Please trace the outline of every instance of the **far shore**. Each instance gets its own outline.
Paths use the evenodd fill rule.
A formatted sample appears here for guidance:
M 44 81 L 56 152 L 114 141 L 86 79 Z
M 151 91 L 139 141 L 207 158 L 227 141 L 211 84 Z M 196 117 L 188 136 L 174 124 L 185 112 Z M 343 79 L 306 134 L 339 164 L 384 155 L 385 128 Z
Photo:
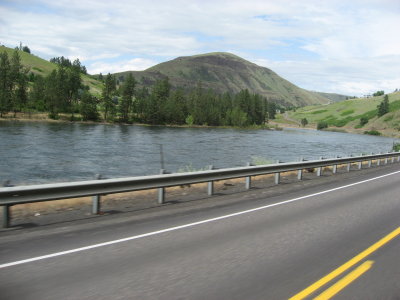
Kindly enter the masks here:
M 225 126 L 194 125 L 180 124 L 157 124 L 135 123 L 129 123 L 107 122 L 103 120 L 99 121 L 86 121 L 78 120 L 70 121 L 70 114 L 60 114 L 60 118 L 55 120 L 48 117 L 48 113 L 17 113 L 15 118 L 13 113 L 9 113 L 4 117 L 0 117 L 0 122 L 6 122 L 10 121 L 21 122 L 37 122 L 60 123 L 96 124 L 109 125 L 126 125 L 145 126 L 149 127 L 153 126 L 158 127 L 183 128 L 211 128 L 226 129 L 263 130 L 272 130 L 293 129 L 298 129 L 317 130 L 314 124 L 310 125 L 302 126 L 289 121 L 285 122 L 281 120 L 277 122 L 277 121 L 270 120 L 265 126 L 259 125 L 243 127 Z M 347 126 L 342 127 L 330 127 L 321 131 L 326 131 L 357 134 L 364 134 L 365 129 L 357 129 Z M 396 138 L 400 138 L 400 132 L 392 128 L 385 128 L 383 129 L 377 129 L 383 137 Z
M 282 128 L 295 129 L 300 129 L 317 130 L 315 124 L 309 125 L 307 125 L 303 127 L 297 124 L 294 124 L 290 122 L 281 122 L 283 121 L 277 122 L 272 121 L 269 124 L 274 126 L 278 126 Z M 326 129 L 321 130 L 321 131 L 325 131 L 345 133 L 360 134 L 365 135 L 364 131 L 366 131 L 366 129 L 360 128 L 362 129 L 357 129 L 352 127 L 346 126 L 342 127 L 329 127 Z M 396 139 L 400 138 L 400 133 L 398 130 L 391 128 L 378 129 L 375 130 L 377 130 L 380 132 L 382 137 L 396 138 Z
M 220 126 L 200 125 L 192 124 L 194 125 L 180 124 L 153 124 L 141 123 L 133 122 L 135 123 L 112 122 L 107 122 L 103 120 L 95 121 L 88 121 L 78 120 L 70 121 L 70 114 L 60 114 L 60 119 L 53 119 L 49 118 L 47 113 L 17 113 L 15 118 L 12 113 L 10 113 L 4 117 L 0 117 L 0 122 L 4 121 L 27 122 L 37 122 L 60 123 L 67 123 L 90 124 L 113 125 L 128 125 L 155 127 L 187 128 L 207 128 L 230 129 L 252 129 L 275 130 L 282 130 L 282 127 L 276 124 L 268 123 L 265 126 L 261 125 L 248 126 L 244 127 L 228 126 Z

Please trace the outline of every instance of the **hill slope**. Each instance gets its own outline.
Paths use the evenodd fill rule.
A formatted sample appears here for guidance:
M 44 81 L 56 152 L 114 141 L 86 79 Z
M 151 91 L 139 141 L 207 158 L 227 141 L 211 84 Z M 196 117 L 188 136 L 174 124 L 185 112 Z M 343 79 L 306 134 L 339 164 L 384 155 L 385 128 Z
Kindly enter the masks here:
M 266 97 L 271 100 L 284 105 L 301 106 L 319 104 L 325 104 L 329 102 L 327 98 L 300 88 L 279 76 L 270 69 L 256 65 L 237 56 L 229 53 L 220 53 L 218 52 L 192 56 L 180 57 L 154 66 L 144 71 L 134 71 L 118 73 L 115 74 L 118 79 L 123 80 L 128 73 L 132 73 L 138 82 L 146 86 L 150 85 L 156 80 L 168 76 L 172 85 L 192 89 L 201 81 L 203 87 L 212 89 L 220 93 L 228 92 L 237 94 L 240 90 L 247 89 L 252 93 L 256 93 Z
M 304 107 L 295 111 L 288 112 L 287 119 L 299 121 L 304 118 L 308 119 L 309 126 L 315 128 L 317 123 L 321 121 L 327 122 L 330 128 L 339 128 L 347 131 L 359 133 L 374 130 L 379 131 L 381 134 L 392 137 L 400 137 L 400 92 L 388 94 L 389 102 L 389 112 L 381 117 L 377 115 L 377 107 L 385 96 L 380 96 L 366 99 L 361 98 L 343 101 L 324 106 L 312 106 Z M 360 124 L 361 117 L 369 121 L 363 125 Z
M 50 74 L 53 70 L 57 68 L 57 65 L 34 55 L 22 51 L 18 51 L 19 55 L 20 55 L 22 64 L 29 69 L 29 71 L 37 75 L 46 76 Z M 102 83 L 99 81 L 90 77 L 90 76 L 82 74 L 82 80 L 84 84 L 89 86 L 91 93 L 95 95 L 101 95 L 101 89 Z M 7 53 L 9 58 L 11 58 L 15 50 L 4 46 L 0 46 L 0 53 L 5 52 Z
M 350 97 L 349 96 L 333 93 L 315 92 L 313 90 L 313 93 L 315 93 L 330 100 L 332 101 L 330 102 L 338 102 L 346 100 Z

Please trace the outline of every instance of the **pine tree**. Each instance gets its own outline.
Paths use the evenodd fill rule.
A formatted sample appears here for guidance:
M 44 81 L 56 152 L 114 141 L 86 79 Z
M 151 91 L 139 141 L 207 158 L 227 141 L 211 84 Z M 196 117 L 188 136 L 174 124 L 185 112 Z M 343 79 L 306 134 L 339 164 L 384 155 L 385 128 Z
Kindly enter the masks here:
M 0 54 L 0 117 L 3 117 L 3 114 L 8 112 L 11 108 L 12 85 L 11 76 L 10 74 L 11 70 L 10 62 L 8 56 L 9 55 L 5 52 L 4 52 Z
M 136 82 L 134 78 L 130 72 L 129 74 L 124 82 L 121 87 L 122 93 L 122 97 L 119 104 L 119 108 L 120 118 L 122 122 L 129 122 L 129 114 L 131 113 L 133 106 L 133 98 L 135 91 Z
M 105 79 L 102 94 L 102 103 L 104 111 L 104 119 L 108 121 L 109 115 L 114 115 L 116 105 L 113 98 L 116 90 L 116 82 L 115 77 L 108 73 Z
M 45 99 L 45 80 L 42 76 L 38 75 L 35 78 L 32 88 L 30 91 L 29 95 L 30 107 L 36 109 L 40 111 L 44 111 L 46 110 Z
M 378 106 L 378 116 L 380 117 L 384 115 L 389 112 L 389 102 L 388 95 L 385 95 L 383 100 L 382 101 Z

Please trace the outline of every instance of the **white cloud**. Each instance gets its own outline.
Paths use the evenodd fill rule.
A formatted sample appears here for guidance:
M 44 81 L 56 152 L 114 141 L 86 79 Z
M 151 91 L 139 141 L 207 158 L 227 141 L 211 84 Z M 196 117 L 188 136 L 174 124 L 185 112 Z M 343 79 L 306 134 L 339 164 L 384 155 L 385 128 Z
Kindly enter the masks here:
M 103 74 L 120 72 L 125 71 L 141 71 L 146 69 L 157 64 L 153 61 L 148 59 L 139 58 L 135 58 L 127 61 L 120 61 L 112 63 L 103 62 L 99 61 L 100 62 L 95 62 L 87 66 L 88 72 L 92 74 L 96 74 L 103 73 Z
M 353 1 L 337 0 L 324 1 L 310 0 L 298 1 L 282 0 L 278 1 L 266 0 L 229 1 L 213 0 L 197 1 L 193 0 L 145 1 L 120 0 L 115 2 L 103 0 L 35 0 L 29 1 L 15 0 L 9 5 L 0 5 L 0 42 L 13 47 L 21 41 L 29 46 L 34 53 L 45 58 L 63 55 L 72 58 L 78 57 L 92 73 L 122 71 L 129 67 L 138 70 L 159 62 L 179 56 L 196 54 L 204 52 L 232 50 L 236 53 L 247 53 L 246 57 L 261 61 L 268 61 L 268 67 L 304 88 L 314 87 L 319 90 L 343 92 L 389 85 L 398 85 L 398 77 L 394 67 L 399 64 L 400 46 L 400 36 L 397 32 L 400 27 L 400 2 L 396 0 L 357 0 Z M 124 62 L 119 61 L 118 57 L 123 58 Z

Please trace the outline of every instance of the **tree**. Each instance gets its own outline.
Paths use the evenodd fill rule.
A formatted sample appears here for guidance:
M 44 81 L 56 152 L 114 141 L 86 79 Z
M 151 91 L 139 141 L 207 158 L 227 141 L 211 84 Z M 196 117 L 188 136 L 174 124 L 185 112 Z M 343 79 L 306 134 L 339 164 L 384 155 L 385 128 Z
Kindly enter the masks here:
M 374 97 L 379 96 L 380 96 L 384 95 L 384 91 L 382 90 L 380 91 L 378 91 L 374 93 L 373 94 Z
M 325 121 L 319 121 L 317 124 L 317 130 L 321 130 L 327 128 L 328 128 L 328 123 Z
M 385 95 L 384 98 L 381 103 L 377 106 L 378 110 L 378 116 L 380 117 L 384 115 L 389 112 L 389 102 L 388 95 Z
M 184 93 L 182 89 L 176 89 L 178 90 L 172 92 L 168 98 L 164 106 L 163 110 L 165 115 L 165 119 L 166 123 L 171 124 L 184 124 L 186 120 L 186 117 L 187 113 L 185 100 Z
M 367 120 L 369 119 L 365 117 L 361 117 L 360 120 L 360 124 L 359 124 L 361 127 L 367 124 L 369 120 Z
M 73 62 L 72 66 L 66 69 L 66 80 L 65 85 L 67 86 L 67 90 L 68 96 L 67 94 L 68 107 L 71 113 L 71 119 L 73 120 L 74 111 L 77 110 L 77 104 L 79 96 L 79 92 L 83 87 L 81 76 L 81 65 L 78 58 Z
M 23 51 L 30 54 L 31 52 L 28 46 L 23 46 L 22 51 Z
M 275 119 L 276 111 L 276 104 L 272 102 L 269 102 L 268 105 L 268 118 L 271 119 Z
M 32 88 L 30 91 L 29 95 L 29 99 L 30 107 L 36 109 L 40 111 L 46 111 L 45 98 L 45 79 L 40 75 L 36 75 L 35 78 Z
M 58 114 L 61 110 L 62 104 L 61 98 L 59 96 L 58 82 L 58 78 L 59 78 L 57 70 L 53 70 L 45 79 L 44 97 L 45 107 L 46 105 L 46 110 L 49 111 L 49 117 L 53 119 L 54 119 L 58 118 Z
M 83 118 L 83 120 L 87 121 L 88 120 L 93 121 L 97 121 L 99 117 L 98 111 L 97 108 L 97 99 L 91 95 L 88 91 L 84 91 L 82 95 L 79 107 L 79 110 Z
M 11 95 L 11 108 L 14 112 L 14 118 L 19 105 L 20 107 L 21 105 L 20 100 L 23 101 L 21 100 L 23 99 L 19 99 L 16 91 L 16 87 L 21 75 L 22 68 L 21 59 L 19 54 L 18 51 L 14 51 L 10 62 L 10 73 Z
M 164 79 L 156 81 L 146 106 L 146 117 L 147 121 L 151 124 L 162 124 L 165 122 L 164 118 L 164 114 L 162 110 L 164 107 L 164 105 L 168 98 L 170 93 L 170 85 L 168 77 L 164 78 Z
M 109 114 L 113 116 L 115 112 L 115 103 L 113 97 L 115 93 L 116 89 L 116 82 L 115 77 L 108 73 L 105 79 L 102 94 L 102 103 L 104 111 L 104 119 L 108 121 Z
M 302 118 L 301 120 L 301 124 L 304 128 L 308 123 L 308 120 L 306 118 Z
M 135 91 L 136 82 L 134 78 L 130 72 L 126 79 L 124 82 L 121 87 L 122 92 L 122 96 L 121 100 L 119 104 L 119 109 L 120 117 L 121 121 L 126 122 L 130 121 L 129 120 L 129 114 L 131 113 L 133 106 L 133 98 Z
M 21 111 L 26 107 L 28 100 L 28 82 L 26 74 L 22 73 L 21 73 L 17 81 L 15 93 L 15 97 L 16 101 L 14 105 L 14 117 L 16 110 Z
M 11 106 L 12 86 L 11 75 L 10 77 L 11 68 L 10 63 L 7 52 L 4 51 L 4 52 L 0 54 L 0 117 L 2 117 L 4 113 L 6 113 L 10 110 Z

